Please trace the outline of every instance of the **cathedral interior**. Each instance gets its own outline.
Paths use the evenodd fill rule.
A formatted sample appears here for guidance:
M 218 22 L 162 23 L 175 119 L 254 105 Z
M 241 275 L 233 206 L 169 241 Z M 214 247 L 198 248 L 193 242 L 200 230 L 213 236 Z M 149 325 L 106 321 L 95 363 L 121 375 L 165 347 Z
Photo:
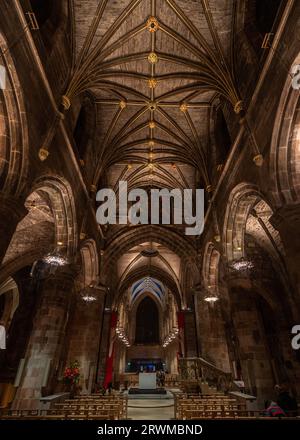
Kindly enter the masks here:
M 245 403 L 254 401 L 258 410 L 274 395 L 276 387 L 283 387 L 297 400 L 300 394 L 300 346 L 292 345 L 292 329 L 300 323 L 300 83 L 293 76 L 300 65 L 300 1 L 292 0 L 1 0 L 0 21 L 0 327 L 3 331 L 0 353 L 0 409 L 18 411 L 39 409 L 41 401 L 73 393 L 75 383 L 66 383 L 66 371 L 75 367 L 80 371 L 75 390 L 78 399 L 113 389 L 115 398 L 138 387 L 138 372 L 164 371 L 165 388 L 179 394 L 192 393 L 231 395 Z M 106 187 L 118 194 L 120 181 L 127 181 L 128 191 L 204 189 L 204 229 L 200 235 L 186 235 L 184 224 L 177 224 L 173 215 L 169 224 L 99 223 L 96 215 L 99 204 L 96 193 Z M 181 412 L 177 418 L 188 417 L 189 410 Z

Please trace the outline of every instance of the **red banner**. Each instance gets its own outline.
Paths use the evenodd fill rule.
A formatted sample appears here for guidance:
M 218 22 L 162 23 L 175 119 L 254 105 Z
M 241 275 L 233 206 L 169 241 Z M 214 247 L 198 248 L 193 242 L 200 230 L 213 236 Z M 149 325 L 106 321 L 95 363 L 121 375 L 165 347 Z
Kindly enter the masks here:
M 183 329 L 184 327 L 184 312 L 181 311 L 177 313 L 177 315 L 178 325 L 179 329 Z

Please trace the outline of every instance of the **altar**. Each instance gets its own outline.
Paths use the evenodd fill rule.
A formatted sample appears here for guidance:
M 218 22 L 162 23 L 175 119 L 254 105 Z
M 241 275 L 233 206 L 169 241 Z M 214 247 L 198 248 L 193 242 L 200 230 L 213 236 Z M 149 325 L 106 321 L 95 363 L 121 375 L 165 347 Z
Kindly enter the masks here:
M 156 373 L 139 373 L 139 389 L 141 390 L 152 389 L 152 390 L 156 389 Z

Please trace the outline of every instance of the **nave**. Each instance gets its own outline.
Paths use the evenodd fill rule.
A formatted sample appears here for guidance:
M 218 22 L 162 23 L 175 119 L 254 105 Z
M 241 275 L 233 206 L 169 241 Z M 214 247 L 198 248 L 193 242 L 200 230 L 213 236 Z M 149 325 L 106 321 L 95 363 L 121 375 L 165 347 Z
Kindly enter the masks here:
M 300 1 L 294 0 L 1 0 L 0 17 L 0 419 L 152 419 L 276 418 L 289 419 L 299 417 L 300 385 L 300 122 L 298 74 L 300 70 Z M 152 203 L 152 193 L 158 197 L 157 204 Z

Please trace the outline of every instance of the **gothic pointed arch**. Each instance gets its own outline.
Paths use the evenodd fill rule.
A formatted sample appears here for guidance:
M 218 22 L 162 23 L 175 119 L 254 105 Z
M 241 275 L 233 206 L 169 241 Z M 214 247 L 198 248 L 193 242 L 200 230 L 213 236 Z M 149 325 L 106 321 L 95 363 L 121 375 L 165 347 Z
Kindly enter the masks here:
M 6 193 L 20 197 L 26 188 L 26 180 L 28 177 L 29 155 L 29 146 L 27 122 L 23 92 L 18 77 L 14 62 L 4 36 L 0 32 L 0 58 L 1 62 L 0 69 L 0 125 L 1 129 L 0 140 L 0 190 Z
M 278 207 L 299 202 L 300 198 L 300 182 L 299 178 L 300 172 L 299 144 L 300 132 L 299 126 L 300 122 L 300 105 L 299 90 L 292 87 L 293 75 L 289 74 L 286 79 L 280 99 L 274 125 L 270 155 L 270 169 L 271 191 L 275 206 Z M 300 53 L 295 59 L 290 69 L 300 64 Z

